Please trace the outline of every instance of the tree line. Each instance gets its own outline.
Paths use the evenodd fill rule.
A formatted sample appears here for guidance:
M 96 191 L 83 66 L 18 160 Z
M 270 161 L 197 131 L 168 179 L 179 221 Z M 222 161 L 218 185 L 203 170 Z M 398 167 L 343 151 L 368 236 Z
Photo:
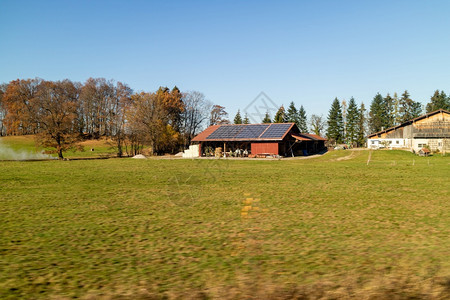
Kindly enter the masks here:
M 392 97 L 389 93 L 384 97 L 379 93 L 376 94 L 371 103 L 369 111 L 366 110 L 364 103 L 358 105 L 352 96 L 348 103 L 344 100 L 341 101 L 336 97 L 332 103 L 326 120 L 322 115 L 313 114 L 308 118 L 305 110 L 302 104 L 298 110 L 292 101 L 286 111 L 283 104 L 277 111 L 272 120 L 268 111 L 261 122 L 266 123 L 277 123 L 292 122 L 296 123 L 301 132 L 311 132 L 320 136 L 325 135 L 328 139 L 330 144 L 339 144 L 344 143 L 357 147 L 365 146 L 367 134 L 380 131 L 403 123 L 419 116 L 425 111 L 428 113 L 439 109 L 450 110 L 450 96 L 447 96 L 444 91 L 436 90 L 428 103 L 423 108 L 420 102 L 412 100 L 408 91 L 406 89 L 400 98 L 395 92 Z M 242 119 L 239 109 L 234 119 L 234 124 L 249 124 L 247 116 Z
M 208 125 L 223 124 L 231 124 L 224 106 L 211 104 L 202 93 L 197 91 L 181 92 L 176 86 L 171 89 L 162 86 L 155 92 L 134 92 L 127 84 L 101 78 L 90 78 L 83 83 L 75 82 L 67 79 L 59 81 L 51 81 L 36 79 L 18 79 L 0 85 L 0 136 L 9 135 L 36 135 L 37 143 L 46 148 L 53 148 L 59 158 L 63 158 L 63 152 L 72 149 L 80 149 L 79 142 L 86 139 L 105 137 L 113 141 L 118 155 L 133 155 L 141 152 L 144 146 L 148 146 L 154 154 L 173 153 L 185 149 L 190 143 L 193 137 Z M 349 101 L 334 99 L 326 119 L 321 115 L 312 114 L 309 118 L 302 104 L 297 110 L 295 103 L 291 102 L 287 110 L 282 105 L 272 119 L 267 111 L 261 122 L 265 123 L 277 123 L 292 122 L 296 123 L 301 132 L 311 132 L 321 136 L 326 135 L 331 143 L 345 143 L 355 146 L 363 146 L 368 133 L 377 132 L 402 123 L 418 116 L 425 110 L 429 112 L 439 109 L 450 110 L 450 96 L 437 89 L 424 108 L 419 102 L 412 100 L 407 90 L 399 98 L 396 93 L 383 96 L 377 92 L 367 112 L 363 102 L 358 106 L 353 96 Z M 239 109 L 233 120 L 234 124 L 250 124 L 247 114 L 243 118 Z
M 412 100 L 408 91 L 406 89 L 400 97 L 395 92 L 392 97 L 389 93 L 384 97 L 378 92 L 372 100 L 368 114 L 365 113 L 365 108 L 363 102 L 359 108 L 352 97 L 347 105 L 345 99 L 341 102 L 336 98 L 333 102 L 328 114 L 327 125 L 327 136 L 330 142 L 338 143 L 344 143 L 355 146 L 363 146 L 365 142 L 365 136 L 369 133 L 375 133 L 403 123 L 420 116 L 426 111 L 428 113 L 439 109 L 450 110 L 450 97 L 446 95 L 444 91 L 436 90 L 428 103 L 424 107 L 420 102 Z
M 172 89 L 161 87 L 156 92 L 135 92 L 126 84 L 102 78 L 89 78 L 83 84 L 66 79 L 61 81 L 49 81 L 37 78 L 35 79 L 19 79 L 0 85 L 0 135 L 36 135 L 37 144 L 47 148 L 53 148 L 59 158 L 63 158 L 63 151 L 80 148 L 79 142 L 86 139 L 105 137 L 114 141 L 118 156 L 139 154 L 146 144 L 154 154 L 171 153 L 184 149 L 192 139 L 219 109 L 218 117 L 212 122 L 220 122 L 223 117 L 218 105 L 213 105 L 199 91 L 181 92 L 176 86 Z

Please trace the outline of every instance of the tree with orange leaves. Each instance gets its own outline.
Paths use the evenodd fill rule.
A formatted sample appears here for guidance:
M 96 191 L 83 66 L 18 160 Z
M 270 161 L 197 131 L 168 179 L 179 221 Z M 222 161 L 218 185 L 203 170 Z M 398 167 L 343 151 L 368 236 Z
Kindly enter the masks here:
M 74 83 L 69 80 L 64 80 L 55 82 L 47 81 L 42 82 L 40 86 L 36 97 L 33 104 L 36 108 L 35 122 L 39 125 L 39 132 L 37 136 L 38 143 L 45 147 L 55 148 L 59 159 L 63 159 L 63 152 L 75 148 L 80 148 L 77 144 L 81 139 L 76 127 L 77 109 L 79 104 L 78 99 L 80 90 Z
M 35 100 L 38 90 L 42 80 L 35 78 L 37 79 L 15 80 L 10 82 L 7 87 L 3 95 L 3 102 L 4 108 L 7 112 L 4 121 L 7 128 L 7 134 L 17 135 L 35 134 L 39 126 L 35 121 L 34 117 L 37 113 L 37 107 L 33 104 Z
M 10 82 L 2 98 L 7 112 L 5 119 L 9 134 L 36 134 L 36 142 L 45 147 L 55 148 L 55 151 L 60 159 L 63 159 L 63 152 L 71 148 L 74 148 L 79 140 L 79 133 L 76 125 L 79 90 L 78 86 L 69 80 L 65 80 L 56 82 L 46 81 L 39 79 L 30 79 L 26 80 L 18 80 Z
M 142 144 L 147 142 L 154 153 L 162 153 L 169 152 L 173 153 L 179 149 L 181 138 L 179 131 L 181 120 L 181 113 L 184 109 L 184 105 L 181 99 L 181 94 L 175 89 L 171 92 L 166 88 L 161 88 L 155 93 L 147 93 L 143 92 L 131 96 L 133 104 L 128 114 L 128 130 L 131 136 L 136 137 L 140 137 L 141 141 L 135 141 Z

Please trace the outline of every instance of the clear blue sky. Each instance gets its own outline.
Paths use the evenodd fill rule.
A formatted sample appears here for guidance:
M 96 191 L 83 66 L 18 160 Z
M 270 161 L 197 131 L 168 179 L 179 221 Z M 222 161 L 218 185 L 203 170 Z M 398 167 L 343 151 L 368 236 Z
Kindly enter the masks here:
M 90 77 L 102 77 L 124 82 L 136 91 L 154 91 L 160 86 L 178 86 L 182 91 L 195 90 L 203 92 L 212 102 L 225 106 L 232 118 L 238 108 L 242 109 L 263 90 L 275 103 L 287 105 L 292 101 L 305 107 L 308 115 L 313 113 L 326 115 L 333 99 L 348 99 L 352 96 L 368 105 L 376 93 L 401 92 L 408 88 L 413 99 L 426 103 L 436 88 L 450 93 L 450 1 L 213 1 L 18 1 L 0 0 L 0 82 L 8 82 L 13 79 L 38 77 L 49 80 L 69 79 L 83 82 Z

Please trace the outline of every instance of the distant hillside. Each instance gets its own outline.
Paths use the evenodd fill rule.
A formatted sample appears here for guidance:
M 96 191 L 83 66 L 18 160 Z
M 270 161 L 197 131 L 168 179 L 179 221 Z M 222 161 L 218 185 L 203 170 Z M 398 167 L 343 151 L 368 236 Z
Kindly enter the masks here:
M 0 138 L 0 160 L 11 159 L 46 158 L 43 156 L 39 156 L 43 153 L 49 154 L 48 150 L 41 147 L 36 146 L 34 135 L 27 135 L 23 136 L 9 136 Z M 110 140 L 102 139 L 96 140 L 89 140 L 81 142 L 84 151 L 69 151 L 65 153 L 65 157 L 74 158 L 80 157 L 81 158 L 108 156 L 115 155 L 115 150 L 113 147 L 114 143 Z M 50 154 L 50 156 L 57 156 L 54 154 Z

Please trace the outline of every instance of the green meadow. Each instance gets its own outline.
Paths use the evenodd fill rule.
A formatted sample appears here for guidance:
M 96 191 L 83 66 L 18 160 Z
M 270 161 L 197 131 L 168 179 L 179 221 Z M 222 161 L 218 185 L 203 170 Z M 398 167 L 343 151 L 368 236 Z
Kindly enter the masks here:
M 255 160 L 113 159 L 103 160 L 39 161 L 0 161 L 0 298 L 5 299 L 99 299 L 346 299 L 450 299 L 450 158 L 441 156 L 421 157 L 402 151 L 332 151 L 322 156 L 305 159 Z

